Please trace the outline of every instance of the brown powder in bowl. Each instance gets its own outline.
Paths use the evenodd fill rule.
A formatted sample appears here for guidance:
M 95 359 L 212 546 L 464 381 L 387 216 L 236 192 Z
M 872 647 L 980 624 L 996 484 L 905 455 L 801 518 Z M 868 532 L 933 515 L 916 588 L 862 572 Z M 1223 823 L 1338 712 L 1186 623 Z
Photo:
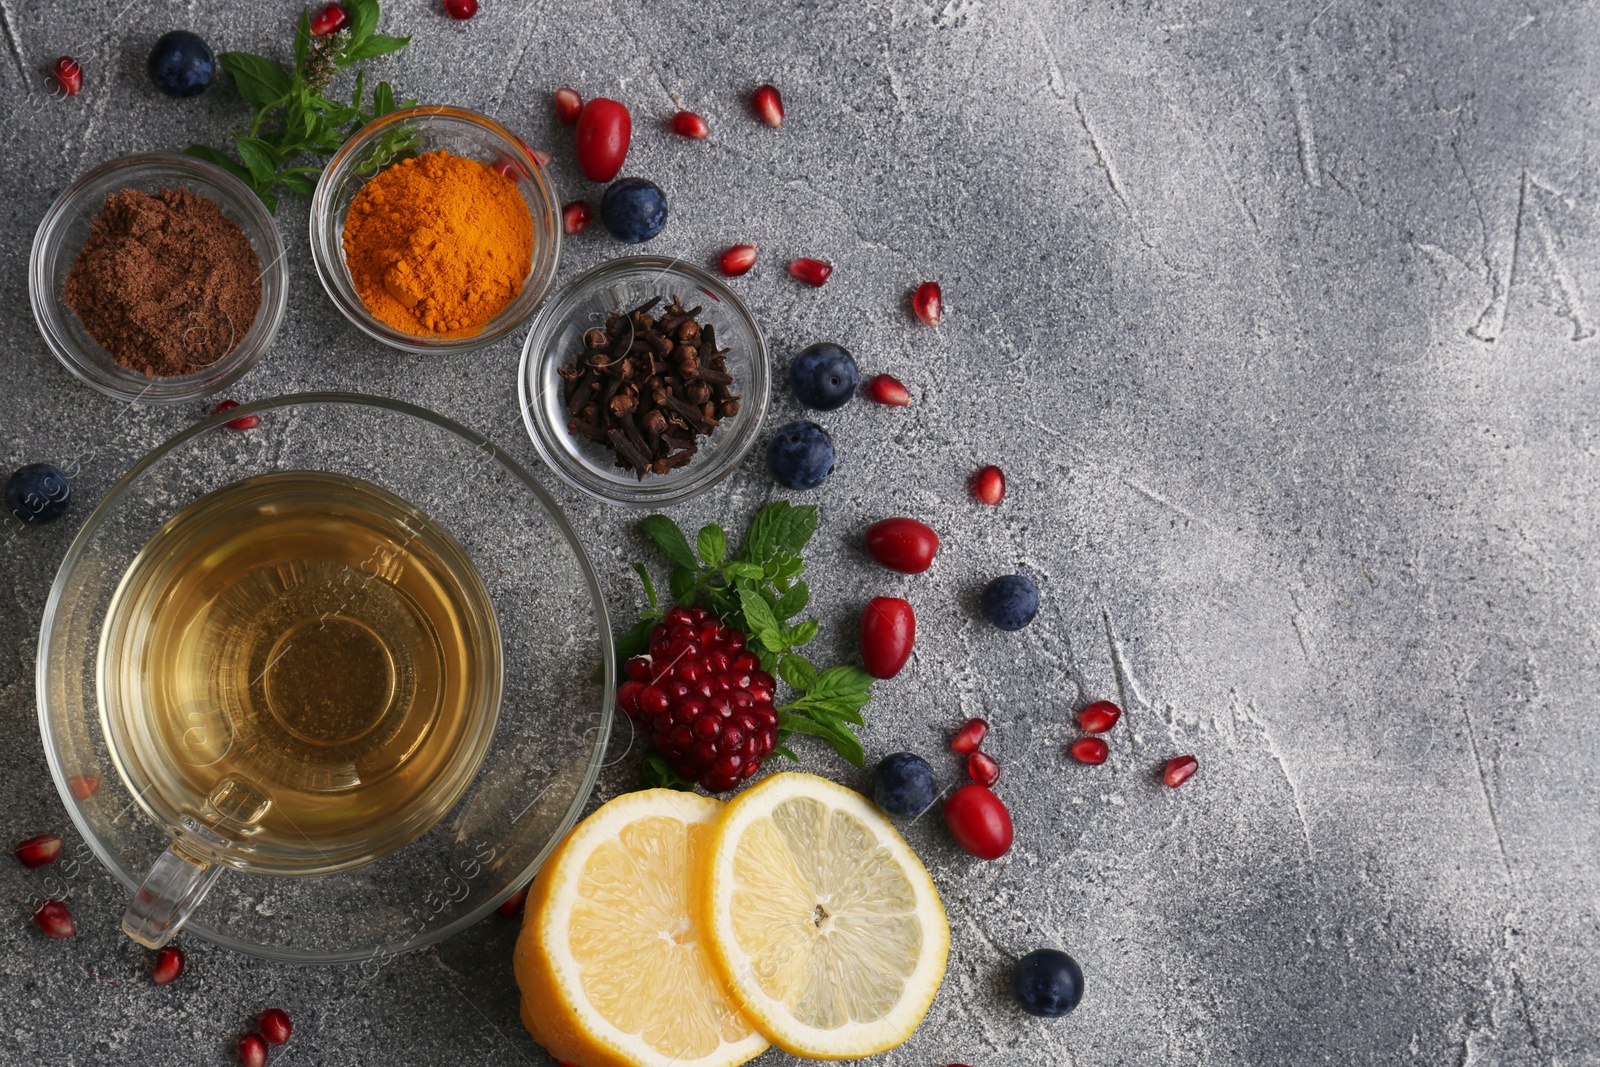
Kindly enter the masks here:
M 149 376 L 180 376 L 212 366 L 234 349 L 255 320 L 262 301 L 261 263 L 247 235 L 214 201 L 185 189 L 162 188 L 155 197 L 131 188 L 110 195 L 65 278 L 64 298 L 91 337 L 109 352 L 118 364 Z

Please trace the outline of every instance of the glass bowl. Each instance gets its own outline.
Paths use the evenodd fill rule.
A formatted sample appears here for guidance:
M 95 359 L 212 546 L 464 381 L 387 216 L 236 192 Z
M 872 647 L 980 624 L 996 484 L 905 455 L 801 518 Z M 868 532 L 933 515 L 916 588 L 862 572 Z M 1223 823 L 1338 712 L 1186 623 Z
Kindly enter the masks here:
M 131 894 L 174 837 L 124 781 L 107 745 L 100 648 L 110 609 L 132 558 L 171 518 L 204 495 L 245 478 L 281 471 L 323 471 L 363 480 L 412 504 L 453 538 L 483 581 L 499 625 L 503 672 L 499 717 L 476 775 L 444 817 L 404 847 L 362 865 L 332 873 L 280 877 L 228 869 L 195 912 L 186 929 L 219 945 L 278 960 L 381 964 L 393 955 L 439 940 L 479 920 L 525 884 L 586 803 L 602 763 L 613 716 L 614 664 L 609 622 L 595 572 L 558 506 L 530 476 L 483 436 L 422 408 L 392 400 L 337 393 L 308 393 L 252 403 L 207 419 L 151 452 L 131 469 L 93 511 L 66 554 L 46 604 L 36 664 L 39 719 L 46 756 L 63 800 L 83 839 Z M 254 413 L 261 426 L 245 434 L 224 429 L 224 422 Z
M 46 213 L 35 234 L 29 261 L 29 290 L 33 313 L 46 345 L 74 375 L 109 396 L 132 402 L 173 404 L 217 393 L 239 379 L 259 361 L 275 338 L 285 315 L 288 288 L 283 246 L 272 217 L 258 197 L 237 178 L 209 162 L 177 153 L 133 154 L 111 160 L 78 179 L 59 196 Z M 262 303 L 255 320 L 234 349 L 211 366 L 186 375 L 154 377 L 120 366 L 87 332 L 63 299 L 64 280 L 108 194 L 132 187 L 151 194 L 163 187 L 184 188 L 215 201 L 249 238 L 262 266 Z
M 631 256 L 606 262 L 568 281 L 542 308 L 527 338 L 519 370 L 519 394 L 524 422 L 541 459 L 565 482 L 598 499 L 627 506 L 657 507 L 690 499 L 721 481 L 736 469 L 754 444 L 768 404 L 770 361 L 763 336 L 745 303 L 713 275 L 679 260 L 650 256 Z M 739 414 L 726 420 L 701 442 L 692 462 L 665 475 L 647 475 L 641 482 L 632 471 L 615 466 L 615 454 L 602 446 L 569 433 L 559 368 L 579 354 L 584 331 L 604 324 L 608 314 L 637 307 L 655 296 L 680 296 L 686 306 L 703 305 L 700 322 L 715 324 L 719 346 L 728 348 L 727 365 L 741 403 Z
M 420 106 L 398 110 L 361 128 L 325 167 L 313 197 L 310 218 L 310 242 L 315 266 L 324 288 L 337 308 L 365 334 L 398 349 L 419 354 L 466 351 L 489 345 L 520 327 L 543 297 L 555 275 L 561 243 L 560 200 L 547 168 L 541 166 L 521 139 L 491 118 L 468 110 L 445 106 Z M 344 255 L 342 239 L 346 216 L 354 198 L 373 175 L 399 160 L 442 149 L 499 168 L 514 179 L 532 215 L 534 240 L 530 269 L 519 296 L 475 332 L 435 336 L 420 335 L 398 330 L 372 315 L 356 291 Z

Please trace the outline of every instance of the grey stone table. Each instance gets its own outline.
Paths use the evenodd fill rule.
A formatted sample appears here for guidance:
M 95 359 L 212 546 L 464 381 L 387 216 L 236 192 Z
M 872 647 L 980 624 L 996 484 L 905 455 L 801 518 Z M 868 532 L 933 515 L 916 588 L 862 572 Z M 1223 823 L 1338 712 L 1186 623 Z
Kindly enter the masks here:
M 989 716 L 1020 841 L 1003 863 L 971 861 L 928 819 L 910 832 L 946 896 L 954 938 L 950 969 L 928 1023 L 885 1064 L 1600 1063 L 1600 837 L 1598 632 L 1600 193 L 1594 181 L 1600 9 L 1575 1 L 1257 4 L 900 0 L 884 3 L 485 3 L 471 24 L 452 24 L 427 0 L 391 0 L 385 26 L 418 39 L 383 68 L 407 93 L 490 111 L 552 151 L 563 188 L 588 195 L 548 101 L 560 83 L 629 102 L 640 126 L 628 167 L 668 189 L 674 217 L 654 249 L 705 263 L 725 244 L 750 239 L 766 257 L 742 287 L 783 362 L 806 342 L 834 339 L 911 384 L 917 403 L 894 413 L 859 402 L 827 418 L 843 456 L 824 490 L 814 586 L 829 652 L 845 656 L 863 590 L 912 595 L 923 623 L 917 658 L 870 706 L 868 752 L 941 751 L 948 730 L 967 715 Z M 37 219 L 69 180 L 112 155 L 222 138 L 243 114 L 228 85 L 186 104 L 156 96 L 141 58 L 158 33 L 185 25 L 221 47 L 285 53 L 293 5 L 0 0 L 2 265 L 0 461 L 77 461 L 79 504 L 63 522 L 7 540 L 0 636 L 0 838 L 67 828 L 38 747 L 32 671 L 38 622 L 55 567 L 85 511 L 135 459 L 207 409 L 127 409 L 74 382 L 41 345 L 27 307 L 25 256 Z M 284 1004 L 298 1025 L 281 1063 L 547 1063 L 520 1027 L 508 963 L 515 926 L 497 918 L 364 980 L 353 970 L 279 967 L 189 941 L 190 972 L 177 987 L 151 986 L 146 955 L 117 932 L 122 889 L 88 868 L 69 885 L 81 935 L 51 943 L 26 920 L 33 875 L 0 863 L 0 1064 L 227 1064 L 231 1040 L 264 1002 Z M 326 301 L 309 262 L 303 199 L 279 209 L 292 263 L 291 311 L 275 351 L 233 391 L 241 399 L 329 386 L 409 398 L 477 427 L 532 466 L 513 391 L 517 342 L 445 361 L 400 355 L 361 338 Z M 1001 985 L 1010 960 L 1045 943 L 1071 950 L 1088 972 L 1087 1000 L 1069 1019 L 1048 1024 L 1017 1013 Z M 908 511 L 935 523 L 947 548 L 928 579 L 889 578 L 863 560 L 855 538 L 869 520 Z M 545 472 L 605 575 L 619 615 L 638 605 L 626 563 L 644 552 L 627 515 L 565 491 Z M 974 593 L 989 576 L 1018 569 L 1038 579 L 1045 607 L 1030 630 L 1002 635 L 977 616 Z M 1089 696 L 1121 697 L 1129 710 L 1104 767 L 1072 763 L 1073 708 Z M 777 492 L 754 456 L 725 490 L 676 510 L 683 522 L 736 521 Z M 964 480 L 984 461 L 1007 468 L 1012 494 L 997 511 L 968 501 Z M 765 79 L 782 86 L 790 119 L 775 133 L 747 117 L 744 94 Z M 908 289 L 928 277 L 944 283 L 947 322 L 931 331 L 905 313 Z M 49 98 L 41 72 L 63 51 L 83 61 L 88 88 L 75 100 Z M 658 125 L 680 103 L 708 116 L 710 142 L 674 141 Z M 597 230 L 569 243 L 562 277 L 622 251 Z M 779 266 L 799 253 L 837 264 L 826 289 L 802 289 Z M 1202 770 L 1179 792 L 1160 787 L 1154 772 L 1177 752 L 1197 753 Z M 864 777 L 817 756 L 806 765 L 859 785 Z M 595 801 L 627 788 L 624 759 Z

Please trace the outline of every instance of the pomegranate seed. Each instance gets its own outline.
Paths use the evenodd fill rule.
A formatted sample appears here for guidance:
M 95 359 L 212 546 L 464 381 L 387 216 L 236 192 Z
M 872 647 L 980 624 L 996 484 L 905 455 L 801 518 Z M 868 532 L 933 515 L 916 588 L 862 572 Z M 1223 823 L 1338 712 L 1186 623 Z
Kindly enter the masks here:
M 152 981 L 158 985 L 165 985 L 176 981 L 184 972 L 186 965 L 186 957 L 182 950 L 173 945 L 160 949 L 157 954 L 152 972 Z
M 522 169 L 508 156 L 500 155 L 491 166 L 492 170 L 509 180 L 515 182 L 522 178 Z
M 238 1058 L 243 1067 L 264 1067 L 267 1060 L 268 1050 L 266 1042 L 260 1034 L 254 1033 L 249 1033 L 240 1038 L 237 1045 Z
M 820 287 L 826 283 L 833 269 L 830 264 L 813 258 L 802 257 L 791 261 L 788 268 L 790 275 L 811 287 Z
M 588 204 L 582 200 L 569 203 L 562 208 L 563 230 L 566 235 L 573 235 L 583 232 L 589 225 L 592 219 L 592 213 Z
M 1114 727 L 1122 714 L 1121 709 L 1113 702 L 1102 700 L 1092 702 L 1083 708 L 1081 715 L 1082 728 L 1088 733 L 1095 734 L 1105 733 Z
M 726 276 L 734 277 L 744 275 L 751 270 L 757 259 L 757 251 L 754 245 L 740 244 L 732 246 L 723 252 L 719 260 L 719 270 Z
M 15 846 L 14 853 L 17 859 L 26 867 L 32 869 L 52 863 L 58 858 L 62 845 L 62 837 L 53 833 L 44 833 L 28 839 Z
M 1097 765 L 1104 763 L 1110 752 L 1105 741 L 1097 737 L 1083 737 L 1073 743 L 1070 749 L 1070 753 L 1074 759 L 1086 764 Z
M 569 87 L 562 87 L 557 89 L 554 95 L 555 110 L 558 121 L 563 125 L 570 126 L 575 125 L 582 110 L 583 102 L 581 95 Z
M 258 427 L 260 423 L 260 417 L 252 414 L 244 416 L 228 421 L 223 424 L 225 428 L 237 431 L 245 431 Z M 214 410 L 217 414 L 232 410 L 240 406 L 239 401 L 228 399 L 219 403 Z
M 693 139 L 706 139 L 709 134 L 709 129 L 704 119 L 695 113 L 687 111 L 679 111 L 672 117 L 670 127 L 672 132 L 681 136 Z
M 497 908 L 497 914 L 507 918 L 514 918 L 521 913 L 529 888 L 525 886 L 515 892 Z
M 912 300 L 913 310 L 917 318 L 929 326 L 937 326 L 942 318 L 942 290 L 937 282 L 925 282 L 915 290 Z
M 784 108 L 779 90 L 769 84 L 763 84 L 753 92 L 750 100 L 753 111 L 762 122 L 774 128 L 780 128 L 784 119 Z
M 988 733 L 989 725 L 986 720 L 979 718 L 971 718 L 962 725 L 952 739 L 950 746 L 953 751 L 959 754 L 968 755 L 978 750 Z
M 345 27 L 348 21 L 348 14 L 344 7 L 337 3 L 329 3 L 317 14 L 311 18 L 309 26 L 311 35 L 318 38 L 330 36 Z
M 452 18 L 458 20 L 469 20 L 477 14 L 479 7 L 478 0 L 444 0 L 444 10 Z
M 867 390 L 869 398 L 880 404 L 895 406 L 906 406 L 910 404 L 911 398 L 908 390 L 899 380 L 888 374 L 879 374 L 868 382 Z
M 292 1033 L 292 1021 L 283 1009 L 274 1007 L 263 1010 L 258 1017 L 259 1033 L 272 1045 L 282 1045 L 288 1042 Z
M 63 92 L 69 96 L 78 96 L 82 88 L 82 68 L 71 56 L 61 56 L 54 64 L 53 72 L 56 80 Z
M 81 801 L 93 796 L 98 790 L 101 783 L 99 777 L 92 775 L 79 775 L 68 780 L 68 788 L 73 797 Z
M 1168 787 L 1177 788 L 1186 782 L 1198 769 L 1198 760 L 1192 755 L 1181 755 L 1171 759 L 1166 763 L 1163 773 L 1163 780 Z
M 75 924 L 68 909 L 61 901 L 54 899 L 46 899 L 34 914 L 34 921 L 49 936 L 55 938 L 64 938 L 73 936 L 76 932 Z
M 1000 766 L 994 758 L 981 751 L 975 751 L 968 756 L 967 767 L 969 775 L 973 781 L 986 787 L 992 787 L 1000 775 Z
M 973 476 L 971 488 L 976 500 L 989 505 L 998 505 L 1003 500 L 1006 489 L 1004 472 L 997 466 L 990 465 L 982 468 Z

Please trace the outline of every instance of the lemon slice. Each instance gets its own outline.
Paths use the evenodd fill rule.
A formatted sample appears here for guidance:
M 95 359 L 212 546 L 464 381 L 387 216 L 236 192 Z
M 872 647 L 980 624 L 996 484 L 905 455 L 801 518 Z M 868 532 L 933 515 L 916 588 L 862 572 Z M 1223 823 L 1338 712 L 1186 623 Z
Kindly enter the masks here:
M 665 788 L 627 794 L 606 804 L 577 826 L 546 861 L 532 887 L 514 958 L 515 973 L 523 995 L 522 1014 L 530 1033 L 558 1058 L 591 1067 L 736 1067 L 767 1049 L 767 1042 L 729 1001 L 707 953 L 691 908 L 704 891 L 700 879 L 711 825 L 724 806 L 718 801 Z
M 856 1058 L 882 1052 L 905 1041 L 925 1016 L 943 977 L 949 948 L 948 924 L 937 892 L 920 860 L 875 806 L 853 791 L 823 779 L 795 772 L 772 775 L 729 802 L 713 829 L 701 918 L 713 959 L 733 997 L 756 1027 L 775 1045 L 797 1056 L 820 1059 Z

